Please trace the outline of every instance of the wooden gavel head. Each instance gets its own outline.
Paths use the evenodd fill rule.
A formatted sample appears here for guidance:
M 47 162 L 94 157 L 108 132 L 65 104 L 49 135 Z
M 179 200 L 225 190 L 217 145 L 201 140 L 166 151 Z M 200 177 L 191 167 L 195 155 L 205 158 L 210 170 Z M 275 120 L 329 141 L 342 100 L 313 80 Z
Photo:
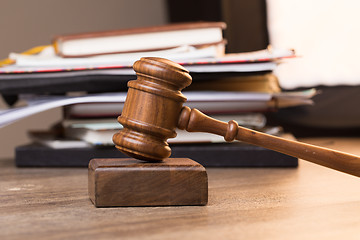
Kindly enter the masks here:
M 181 92 L 181 90 L 191 84 L 192 79 L 187 70 L 180 65 L 168 60 L 160 58 L 147 57 L 135 62 L 133 68 L 137 75 L 137 79 L 128 82 L 129 88 L 124 106 L 121 114 L 118 118 L 118 122 L 123 125 L 123 129 L 113 136 L 113 141 L 117 149 L 132 157 L 143 160 L 150 161 L 159 161 L 171 156 L 171 150 L 166 140 L 176 136 L 175 130 L 177 126 L 178 120 L 183 104 L 186 100 L 185 96 Z

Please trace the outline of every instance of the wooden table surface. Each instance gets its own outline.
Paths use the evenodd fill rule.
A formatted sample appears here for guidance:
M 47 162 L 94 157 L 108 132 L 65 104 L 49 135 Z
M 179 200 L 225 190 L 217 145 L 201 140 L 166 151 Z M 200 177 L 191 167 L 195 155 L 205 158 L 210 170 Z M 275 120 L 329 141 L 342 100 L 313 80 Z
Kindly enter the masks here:
M 308 239 L 360 239 L 360 179 L 352 176 L 302 161 L 297 169 L 260 168 L 256 169 L 236 168 L 207 168 L 209 182 L 209 205 L 200 207 L 138 207 L 116 208 L 95 208 L 88 198 L 87 185 L 87 169 L 79 168 L 15 168 L 11 160 L 1 160 L 0 165 L 0 239 L 154 239 Z M 304 139 L 304 141 L 360 155 L 360 138 L 349 139 L 343 138 Z

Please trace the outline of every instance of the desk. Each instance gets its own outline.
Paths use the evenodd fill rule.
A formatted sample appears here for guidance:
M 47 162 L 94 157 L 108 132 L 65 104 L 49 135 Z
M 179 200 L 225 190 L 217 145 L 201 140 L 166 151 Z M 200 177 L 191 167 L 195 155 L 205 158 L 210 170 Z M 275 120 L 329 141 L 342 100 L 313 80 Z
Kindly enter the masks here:
M 0 164 L 0 239 L 121 239 L 278 239 L 359 239 L 360 229 L 360 179 L 306 162 L 302 160 L 298 169 L 235 169 L 207 168 L 209 181 L 209 204 L 204 207 L 161 207 L 95 208 L 88 199 L 87 186 L 87 169 L 47 168 L 15 168 L 11 160 L 2 160 Z M 360 138 L 348 139 L 328 139 L 303 139 L 303 141 L 350 152 L 356 154 L 360 154 Z

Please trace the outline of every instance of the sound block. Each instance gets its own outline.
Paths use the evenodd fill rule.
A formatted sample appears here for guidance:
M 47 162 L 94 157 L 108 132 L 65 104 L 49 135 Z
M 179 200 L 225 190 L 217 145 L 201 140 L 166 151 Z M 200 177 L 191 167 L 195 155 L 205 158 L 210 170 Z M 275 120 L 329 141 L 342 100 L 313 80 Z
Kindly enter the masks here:
M 142 206 L 170 206 L 193 205 L 206 205 L 208 200 L 208 183 L 206 170 L 202 165 L 188 158 L 168 158 L 161 162 L 145 162 L 130 158 L 109 158 L 107 159 L 93 159 L 89 162 L 88 175 L 88 184 L 89 196 L 91 200 L 96 207 Z

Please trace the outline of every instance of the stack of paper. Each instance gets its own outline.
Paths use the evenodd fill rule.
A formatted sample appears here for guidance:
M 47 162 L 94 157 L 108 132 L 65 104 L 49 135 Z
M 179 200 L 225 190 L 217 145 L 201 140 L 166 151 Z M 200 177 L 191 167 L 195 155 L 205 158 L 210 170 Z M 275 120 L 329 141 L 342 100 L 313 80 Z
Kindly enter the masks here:
M 296 56 L 293 50 L 268 49 L 247 53 L 241 53 L 225 54 L 226 39 L 222 37 L 222 32 L 226 25 L 221 22 L 204 22 L 200 23 L 172 24 L 163 26 L 131 29 L 60 36 L 54 39 L 53 44 L 32 50 L 26 53 L 10 53 L 7 60 L 0 64 L 0 93 L 8 95 L 15 95 L 24 93 L 49 94 L 53 93 L 57 94 L 75 91 L 103 92 L 114 91 L 126 91 L 126 81 L 136 78 L 132 67 L 133 63 L 143 57 L 163 57 L 183 65 L 190 71 L 194 82 L 204 79 L 215 79 L 221 76 L 227 76 L 257 74 L 273 71 L 281 59 L 290 58 Z
M 312 104 L 311 98 L 317 91 L 311 90 L 293 93 L 282 93 L 276 77 L 272 72 L 284 59 L 296 57 L 292 49 L 266 49 L 252 52 L 225 54 L 226 39 L 223 38 L 224 23 L 205 23 L 176 24 L 157 27 L 57 36 L 51 44 L 25 53 L 10 53 L 7 60 L 2 62 L 0 69 L 0 93 L 7 97 L 17 98 L 27 103 L 27 106 L 3 110 L 0 114 L 0 128 L 26 117 L 52 108 L 63 107 L 64 116 L 54 129 L 46 129 L 42 131 L 29 131 L 33 141 L 55 148 L 84 148 L 93 150 L 88 146 L 112 145 L 112 135 L 123 127 L 115 120 L 121 113 L 126 96 L 127 82 L 136 78 L 131 65 L 142 57 L 160 57 L 169 59 L 182 65 L 190 71 L 194 86 L 184 90 L 183 93 L 187 98 L 185 105 L 199 110 L 220 120 L 227 121 L 234 119 L 242 125 L 264 131 L 268 131 L 264 112 L 277 110 L 278 108 Z M 190 144 L 216 142 L 224 142 L 223 137 L 201 134 L 179 132 L 178 137 L 168 141 L 174 144 Z M 273 128 L 272 133 L 277 134 L 280 128 Z M 72 98 L 74 92 L 81 95 Z M 24 149 L 35 151 L 33 147 Z

